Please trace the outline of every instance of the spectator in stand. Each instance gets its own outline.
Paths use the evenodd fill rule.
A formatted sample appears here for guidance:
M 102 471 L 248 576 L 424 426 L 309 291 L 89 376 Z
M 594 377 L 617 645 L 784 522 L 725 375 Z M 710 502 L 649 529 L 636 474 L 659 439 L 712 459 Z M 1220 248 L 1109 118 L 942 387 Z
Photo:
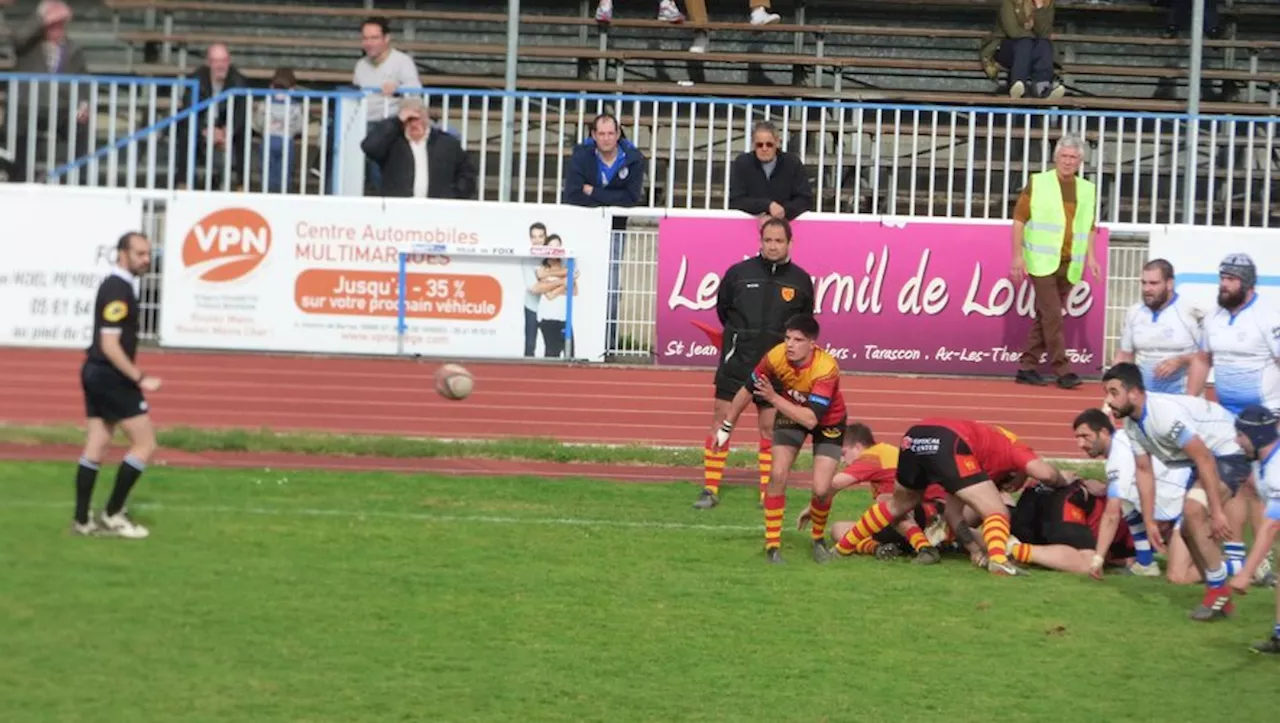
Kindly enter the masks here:
M 289 173 L 286 164 L 296 160 L 296 154 L 291 152 L 286 155 L 285 149 L 292 146 L 295 138 L 301 135 L 305 127 L 301 98 L 289 98 L 286 92 L 296 88 L 296 76 L 290 68 L 278 68 L 270 81 L 270 88 L 281 92 L 272 96 L 270 104 L 264 99 L 255 99 L 254 128 L 261 138 L 261 143 L 266 146 L 267 166 L 264 170 L 263 185 L 267 192 L 277 193 L 288 191 Z
M 766 120 L 755 124 L 752 134 L 754 150 L 741 153 L 732 164 L 729 182 L 729 204 L 731 208 L 762 217 L 785 218 L 790 221 L 813 207 L 813 194 L 806 168 L 797 156 L 782 151 L 779 133 L 774 125 Z
M 177 186 L 184 187 L 187 181 L 189 158 L 187 151 L 191 136 L 190 124 L 195 123 L 195 142 L 196 186 L 200 186 L 200 169 L 211 175 L 213 189 L 220 189 L 225 181 L 231 189 L 239 189 L 244 182 L 243 154 L 248 132 L 246 126 L 247 110 L 252 101 L 245 96 L 220 101 L 194 114 L 178 125 L 175 166 L 178 175 Z M 216 43 L 209 46 L 206 52 L 206 62 L 191 75 L 198 82 L 200 102 L 205 101 L 225 91 L 250 87 L 248 80 L 235 66 L 226 44 Z M 190 92 L 185 91 L 182 106 L 185 111 L 195 104 Z M 228 153 L 232 176 L 229 180 L 221 178 Z
M 607 206 L 630 207 L 640 204 L 643 194 L 646 159 L 640 150 L 624 137 L 618 119 L 610 113 L 602 113 L 591 122 L 591 137 L 576 146 L 570 160 L 563 192 L 563 203 L 591 207 Z
M 1054 81 L 1054 49 L 1051 39 L 1054 21 L 1054 0 L 1003 0 L 994 29 L 983 42 L 980 52 L 984 73 L 994 81 L 998 79 L 1000 65 L 1008 71 L 1008 92 L 1011 98 L 1022 98 L 1030 91 L 1031 97 L 1054 100 L 1061 98 L 1065 93 L 1064 86 Z
M 362 48 L 365 55 L 356 63 L 353 73 L 353 84 L 362 89 L 381 89 L 382 96 L 367 98 L 367 134 L 377 123 L 397 117 L 401 106 L 396 94 L 404 89 L 421 89 L 422 85 L 415 62 L 409 55 L 392 46 L 390 21 L 383 17 L 370 17 L 361 24 Z M 382 183 L 379 167 L 372 162 L 366 164 L 366 195 L 377 195 Z
M 20 83 L 15 86 L 18 96 L 15 101 L 16 147 L 14 151 L 14 181 L 35 180 L 37 160 L 42 148 L 38 141 L 39 134 L 52 132 L 64 139 L 70 138 L 72 121 L 75 125 L 74 157 L 78 158 L 88 152 L 89 85 L 82 83 L 38 84 L 36 92 L 36 125 L 34 129 L 28 127 L 30 83 Z M 89 73 L 83 50 L 67 37 L 67 26 L 74 16 L 70 7 L 60 0 L 41 0 L 32 18 L 13 32 L 14 72 L 20 74 L 85 75 Z M 57 89 L 57 118 L 50 118 L 52 92 Z M 36 141 L 36 158 L 28 157 L 28 140 Z M 73 113 L 72 87 L 76 88 Z M 29 134 L 34 130 L 36 139 Z
M 378 166 L 382 180 L 379 195 L 386 197 L 437 198 L 450 199 L 475 199 L 477 173 L 458 139 L 431 124 L 422 98 L 411 96 L 400 101 L 398 115 L 381 121 L 371 127 L 361 146 L 367 158 Z
M 1172 0 L 1169 4 L 1168 23 L 1164 34 L 1165 38 L 1175 38 L 1183 28 L 1190 30 L 1192 24 L 1193 0 Z M 1220 38 L 1223 32 L 1220 24 L 1216 0 L 1205 0 L 1203 12 L 1203 26 L 1205 34 L 1212 38 Z
M 749 23 L 757 26 L 778 23 L 781 19 L 778 14 L 770 12 L 771 0 L 746 0 L 751 9 Z M 674 0 L 659 0 L 658 19 L 666 22 L 681 23 L 686 19 L 678 8 Z M 703 26 L 709 21 L 706 0 L 684 0 L 694 25 Z M 599 0 L 595 15 L 597 22 L 604 23 L 612 22 L 613 16 L 613 0 Z M 707 52 L 709 40 L 708 32 L 700 30 L 695 33 L 695 40 L 689 51 L 697 53 Z

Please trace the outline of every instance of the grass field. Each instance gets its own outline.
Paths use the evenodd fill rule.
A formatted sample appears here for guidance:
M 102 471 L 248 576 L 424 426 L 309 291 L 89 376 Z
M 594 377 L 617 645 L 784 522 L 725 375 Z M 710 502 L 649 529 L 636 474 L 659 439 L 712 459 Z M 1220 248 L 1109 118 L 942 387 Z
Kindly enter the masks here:
M 7 721 L 361 721 L 456 720 L 1135 721 L 1274 720 L 1277 703 L 1278 662 L 1246 651 L 1269 628 L 1273 603 L 1270 590 L 1241 599 L 1236 620 L 1207 625 L 1186 620 L 1201 590 L 1147 579 L 1112 578 L 1100 583 L 1041 570 L 1026 579 L 993 578 L 955 557 L 932 569 L 862 558 L 819 567 L 802 554 L 805 538 L 792 530 L 805 495 L 789 497 L 784 568 L 764 565 L 760 514 L 752 490 L 728 489 L 721 508 L 702 514 L 688 508 L 697 491 L 693 484 L 618 485 L 582 480 L 437 478 L 404 475 L 154 468 L 145 474 L 132 502 L 133 515 L 153 530 L 145 542 L 70 537 L 71 464 L 0 464 L 0 563 L 5 571 L 0 589 L 0 719 Z M 867 502 L 865 494 L 838 497 L 834 519 L 849 518 Z M 112 469 L 99 482 L 97 505 L 109 491 Z

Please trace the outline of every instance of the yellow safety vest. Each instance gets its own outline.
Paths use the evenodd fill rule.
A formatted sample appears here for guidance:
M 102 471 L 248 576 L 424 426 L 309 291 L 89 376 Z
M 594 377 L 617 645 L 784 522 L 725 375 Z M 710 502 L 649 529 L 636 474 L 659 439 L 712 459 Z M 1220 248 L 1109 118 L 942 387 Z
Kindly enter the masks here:
M 1065 211 L 1056 170 L 1052 168 L 1031 176 L 1031 216 L 1025 227 L 1023 242 L 1024 258 L 1028 273 L 1033 276 L 1046 276 L 1054 274 L 1060 266 L 1062 246 L 1065 235 Z M 1089 234 L 1093 225 L 1096 199 L 1096 185 L 1078 176 L 1076 182 L 1077 205 L 1073 221 L 1071 259 L 1067 274 L 1068 281 L 1073 285 L 1080 281 L 1087 252 Z

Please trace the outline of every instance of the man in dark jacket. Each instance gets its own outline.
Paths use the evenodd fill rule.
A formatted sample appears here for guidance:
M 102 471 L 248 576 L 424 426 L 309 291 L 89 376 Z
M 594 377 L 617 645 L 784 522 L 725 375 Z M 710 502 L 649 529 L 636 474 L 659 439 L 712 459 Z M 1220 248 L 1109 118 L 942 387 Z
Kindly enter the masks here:
M 752 133 L 753 151 L 744 152 L 735 159 L 731 168 L 729 188 L 729 204 L 731 208 L 759 216 L 765 215 L 790 220 L 813 208 L 813 194 L 806 169 L 796 155 L 782 152 L 778 131 L 772 123 L 764 121 L 756 124 Z
M 398 115 L 372 124 L 361 146 L 366 156 L 381 168 L 381 186 L 378 195 L 389 197 L 403 197 L 457 199 L 472 199 L 476 197 L 477 174 L 467 154 L 457 138 L 431 125 L 424 103 L 418 96 L 403 99 Z
M 719 485 L 728 451 L 727 439 L 737 419 L 727 419 L 732 400 L 740 389 L 749 384 L 756 365 L 769 350 L 784 340 L 786 320 L 795 314 L 814 314 L 815 294 L 812 276 L 791 261 L 792 231 L 789 222 L 781 218 L 768 218 L 760 227 L 760 254 L 730 266 L 720 284 L 717 299 L 717 314 L 723 326 L 723 340 L 719 365 L 716 372 L 712 430 L 704 444 L 704 486 L 694 509 L 708 509 L 717 505 Z M 772 406 L 755 396 L 759 423 L 758 463 L 760 474 L 761 504 L 772 466 L 772 430 L 776 412 Z M 723 445 L 716 437 L 724 437 Z
M 244 150 L 249 130 L 246 126 L 247 110 L 256 100 L 245 95 L 221 100 L 192 115 L 177 125 L 175 169 L 178 175 L 175 183 L 181 186 L 188 182 L 189 147 L 193 123 L 195 137 L 194 180 L 196 188 L 204 188 L 202 173 L 212 174 L 211 189 L 221 191 L 225 185 L 221 175 L 225 166 L 224 156 L 229 156 L 232 177 L 225 180 L 227 190 L 238 190 L 244 183 Z M 198 82 L 200 103 L 220 93 L 238 88 L 250 88 L 249 80 L 234 66 L 227 45 L 215 43 L 206 50 L 206 62 L 190 76 Z M 182 107 L 185 111 L 197 103 L 189 92 L 184 92 Z
M 576 146 L 570 160 L 563 191 L 563 203 L 591 207 L 608 206 L 630 207 L 641 204 L 644 192 L 645 157 L 630 141 L 622 138 L 620 124 L 615 116 L 604 112 L 593 120 L 591 138 Z

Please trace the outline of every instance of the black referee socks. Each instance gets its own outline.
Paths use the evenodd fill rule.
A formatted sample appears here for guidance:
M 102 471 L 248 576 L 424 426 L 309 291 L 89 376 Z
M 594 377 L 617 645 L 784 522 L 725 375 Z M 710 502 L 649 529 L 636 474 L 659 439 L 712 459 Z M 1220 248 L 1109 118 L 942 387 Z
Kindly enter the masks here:
M 119 468 L 114 488 L 105 509 L 106 515 L 111 516 L 119 513 L 124 507 L 129 493 L 134 485 L 145 470 L 146 464 L 132 455 L 126 455 Z
M 75 521 L 80 524 L 87 524 L 89 520 L 89 509 L 94 487 L 99 470 L 99 465 L 81 456 L 79 463 L 76 478 L 76 488 Z

